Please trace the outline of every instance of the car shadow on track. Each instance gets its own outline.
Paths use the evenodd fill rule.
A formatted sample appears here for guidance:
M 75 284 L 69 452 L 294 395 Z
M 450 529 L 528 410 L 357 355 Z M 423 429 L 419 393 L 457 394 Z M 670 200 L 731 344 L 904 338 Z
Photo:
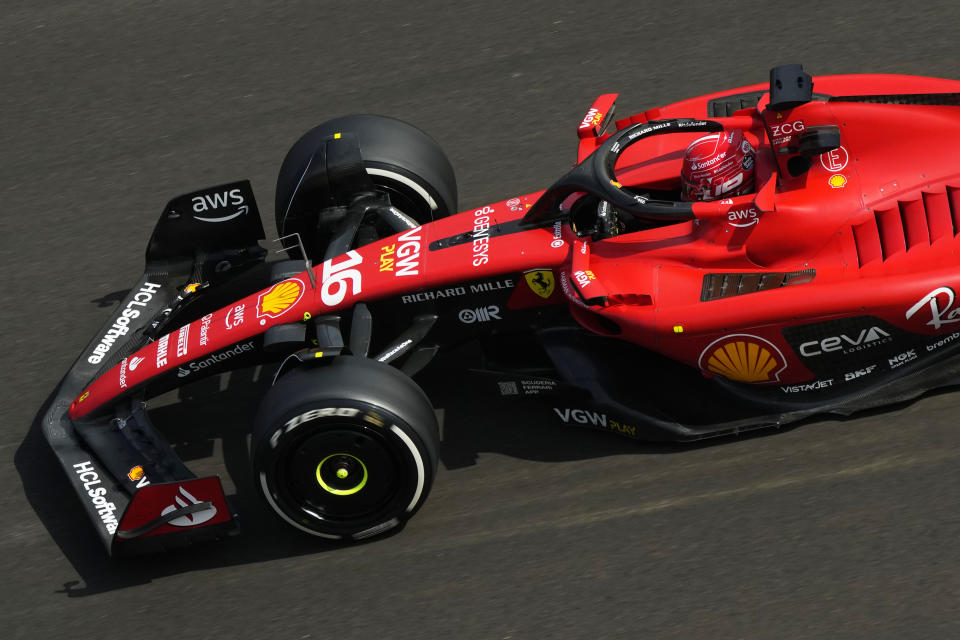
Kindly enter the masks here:
M 220 474 L 231 505 L 238 517 L 239 534 L 217 544 L 203 544 L 158 555 L 112 559 L 107 555 L 58 461 L 43 438 L 40 422 L 47 406 L 41 408 L 14 458 L 29 503 L 81 580 L 53 578 L 52 590 L 75 598 L 148 583 L 157 578 L 199 570 L 335 551 L 342 547 L 323 543 L 297 532 L 280 521 L 259 498 L 249 466 L 249 432 L 259 400 L 271 383 L 273 371 L 249 369 L 234 372 L 227 378 L 213 377 L 182 387 L 173 401 L 163 405 L 166 396 L 151 404 L 151 418 L 186 464 L 199 476 Z M 587 459 L 616 455 L 666 454 L 737 441 L 736 437 L 691 444 L 641 443 L 606 433 L 559 425 L 553 418 L 548 404 L 519 399 L 514 410 L 511 403 L 498 403 L 496 412 L 491 409 L 495 394 L 486 394 L 467 378 L 446 377 L 425 386 L 442 415 L 441 465 L 451 472 L 477 463 L 478 453 L 498 453 L 517 458 L 548 462 Z M 765 435 L 761 432 L 739 438 Z
M 81 580 L 63 580 L 52 588 L 71 597 L 84 596 L 146 583 L 156 578 L 199 569 L 247 563 L 333 549 L 324 547 L 279 523 L 259 502 L 250 477 L 246 433 L 265 383 L 249 375 L 232 375 L 227 390 L 221 392 L 216 378 L 183 388 L 178 402 L 151 411 L 151 415 L 178 454 L 198 475 L 225 474 L 224 484 L 236 486 L 237 492 L 227 490 L 229 503 L 238 517 L 241 534 L 219 545 L 203 544 L 159 555 L 111 559 L 102 545 L 58 461 L 42 435 L 41 419 L 46 409 L 46 403 L 38 412 L 25 438 L 15 453 L 14 459 L 27 499 L 51 537 L 74 567 Z M 209 458 L 216 444 L 222 448 L 222 457 L 216 460 Z

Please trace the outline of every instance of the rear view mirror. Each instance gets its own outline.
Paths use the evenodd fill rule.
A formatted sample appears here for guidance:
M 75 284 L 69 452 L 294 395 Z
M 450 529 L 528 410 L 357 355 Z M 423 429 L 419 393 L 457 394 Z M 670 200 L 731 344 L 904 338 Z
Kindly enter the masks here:
M 787 162 L 788 171 L 794 178 L 808 171 L 812 165 L 813 158 L 829 152 L 841 146 L 840 131 L 838 126 L 831 125 L 809 127 L 799 135 L 797 146 L 794 150 L 800 154 L 790 158 Z
M 841 146 L 840 130 L 838 126 L 831 125 L 809 127 L 799 136 L 798 145 L 798 149 L 800 154 L 808 158 L 812 158 L 833 150 Z

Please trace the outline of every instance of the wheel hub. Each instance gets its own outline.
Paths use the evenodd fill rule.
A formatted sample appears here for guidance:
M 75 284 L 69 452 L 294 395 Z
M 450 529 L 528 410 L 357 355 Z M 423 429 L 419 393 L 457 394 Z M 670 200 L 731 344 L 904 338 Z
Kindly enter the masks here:
M 346 453 L 336 453 L 327 456 L 320 461 L 316 468 L 316 479 L 319 485 L 327 492 L 334 495 L 346 496 L 355 494 L 362 490 L 368 481 L 368 473 L 366 465 L 356 456 Z

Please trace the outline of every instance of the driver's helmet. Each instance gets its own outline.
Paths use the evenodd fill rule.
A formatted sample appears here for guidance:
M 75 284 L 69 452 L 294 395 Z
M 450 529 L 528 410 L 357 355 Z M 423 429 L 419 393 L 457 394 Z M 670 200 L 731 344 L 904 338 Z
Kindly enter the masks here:
M 740 129 L 734 129 L 701 137 L 689 145 L 684 154 L 681 175 L 681 199 L 687 201 L 705 201 L 745 194 L 754 191 L 754 177 L 755 151 Z

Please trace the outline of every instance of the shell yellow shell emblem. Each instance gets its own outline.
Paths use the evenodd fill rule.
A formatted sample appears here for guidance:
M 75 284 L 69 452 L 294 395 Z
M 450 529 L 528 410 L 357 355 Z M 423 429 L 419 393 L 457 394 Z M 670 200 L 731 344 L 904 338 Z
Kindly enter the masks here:
M 524 272 L 524 278 L 530 289 L 536 294 L 542 298 L 547 299 L 552 295 L 555 289 L 555 278 L 553 272 L 548 270 L 536 270 Z
M 842 174 L 835 174 L 830 176 L 828 183 L 832 188 L 842 188 L 846 186 L 847 180 L 846 176 Z
M 295 277 L 276 284 L 258 297 L 258 318 L 265 316 L 273 318 L 279 317 L 298 302 L 304 293 L 305 288 L 303 282 Z
M 774 382 L 779 380 L 779 375 L 786 367 L 786 361 L 779 349 L 769 341 L 754 335 L 744 334 L 733 334 L 718 339 L 708 345 L 701 354 L 698 364 L 702 370 L 739 382 L 752 383 Z

